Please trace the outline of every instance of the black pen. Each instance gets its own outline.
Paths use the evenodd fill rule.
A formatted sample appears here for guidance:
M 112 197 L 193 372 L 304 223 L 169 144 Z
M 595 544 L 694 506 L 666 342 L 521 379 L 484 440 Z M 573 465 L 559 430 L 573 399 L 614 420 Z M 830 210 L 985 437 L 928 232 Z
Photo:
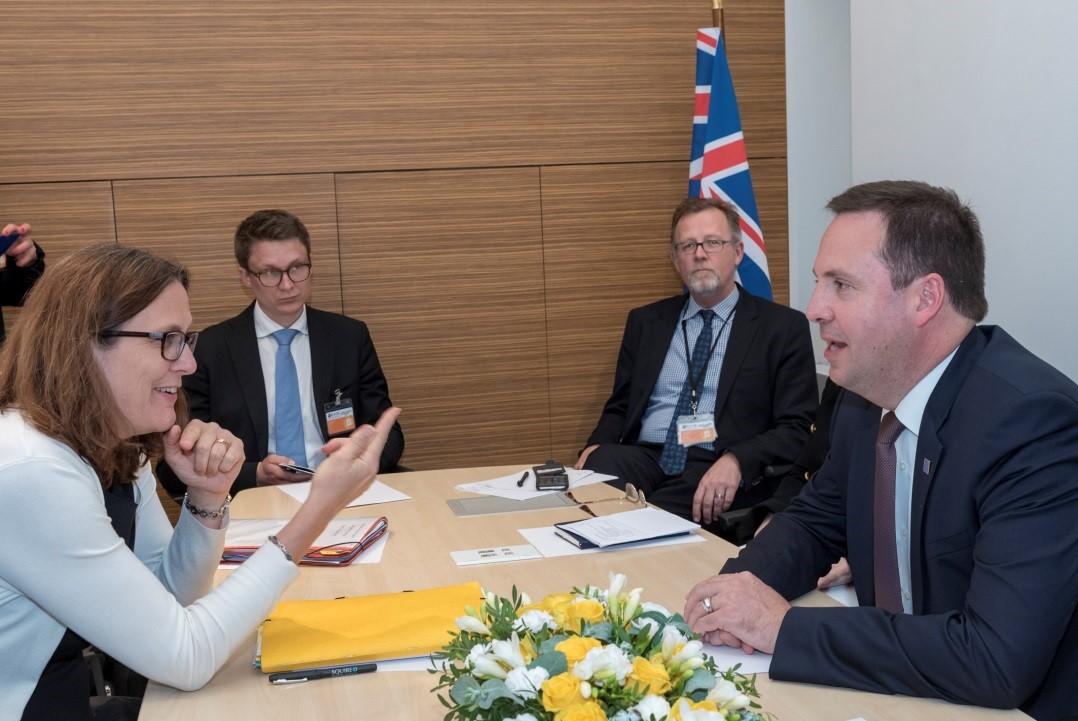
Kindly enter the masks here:
M 522 487 L 524 483 L 527 479 L 529 474 L 526 470 L 520 479 L 518 480 L 517 485 L 518 488 Z
M 298 683 L 325 678 L 340 676 L 347 676 L 373 672 L 377 670 L 377 663 L 354 664 L 313 668 L 299 671 L 270 674 L 268 679 L 271 684 L 279 684 Z

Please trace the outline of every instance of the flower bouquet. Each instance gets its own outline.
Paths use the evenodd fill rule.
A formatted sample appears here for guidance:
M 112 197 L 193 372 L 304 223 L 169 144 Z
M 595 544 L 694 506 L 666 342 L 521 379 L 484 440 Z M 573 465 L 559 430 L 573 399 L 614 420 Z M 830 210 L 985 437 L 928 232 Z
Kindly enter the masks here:
M 449 710 L 444 721 L 760 721 L 771 717 L 760 709 L 754 680 L 731 669 L 719 672 L 681 616 L 655 604 L 641 601 L 641 588 L 624 591 L 626 576 L 611 573 L 609 589 L 574 588 L 571 593 L 550 595 L 536 604 L 514 587 L 510 600 L 487 592 L 482 606 L 457 619 L 459 631 L 435 658 L 439 673 L 438 698 Z

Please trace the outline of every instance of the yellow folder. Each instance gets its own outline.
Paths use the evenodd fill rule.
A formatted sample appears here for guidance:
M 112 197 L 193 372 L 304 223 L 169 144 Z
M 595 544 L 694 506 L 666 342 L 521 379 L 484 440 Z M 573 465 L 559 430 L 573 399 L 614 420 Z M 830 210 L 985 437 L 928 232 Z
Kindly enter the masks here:
M 426 655 L 443 647 L 450 639 L 450 631 L 456 630 L 455 619 L 464 614 L 466 606 L 478 607 L 484 597 L 477 581 L 464 584 L 414 591 L 326 600 L 291 601 L 280 603 L 261 626 L 260 667 L 267 673 L 349 663 Z

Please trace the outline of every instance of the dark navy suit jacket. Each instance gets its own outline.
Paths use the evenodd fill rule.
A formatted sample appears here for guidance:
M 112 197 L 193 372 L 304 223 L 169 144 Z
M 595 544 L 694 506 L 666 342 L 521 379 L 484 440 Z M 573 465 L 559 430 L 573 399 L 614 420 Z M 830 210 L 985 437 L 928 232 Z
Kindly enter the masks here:
M 882 410 L 848 391 L 842 395 L 833 420 L 831 454 L 805 490 L 722 572 L 749 571 L 790 599 L 810 590 L 838 556 L 847 555 L 862 608 L 791 608 L 781 627 L 770 671 L 772 678 L 921 696 L 989 707 L 1019 707 L 1040 721 L 1078 718 L 1078 386 L 1027 351 L 1000 328 L 975 327 L 960 346 L 929 399 L 919 431 L 912 493 L 910 555 L 913 615 L 895 615 L 873 607 L 873 450 Z
M 720 374 L 714 412 L 717 434 L 716 447 L 732 452 L 739 462 L 743 478 L 750 482 L 761 477 L 766 465 L 788 463 L 794 459 L 808 438 L 819 400 L 808 320 L 798 311 L 756 297 L 739 287 L 740 294 Z M 660 373 L 688 296 L 683 294 L 632 310 L 628 317 L 616 367 L 613 391 L 587 444 L 637 442 L 642 418 Z
M 254 303 L 238 315 L 200 333 L 195 352 L 198 370 L 182 379 L 191 417 L 216 422 L 244 442 L 246 461 L 232 488 L 232 493 L 255 486 L 257 464 L 268 454 L 268 414 L 263 375 L 254 326 Z M 361 321 L 307 306 L 314 400 L 318 408 L 334 400 L 336 388 L 341 390 L 342 399 L 352 399 L 357 426 L 375 422 L 383 411 L 391 406 L 387 383 L 366 325 Z M 393 470 L 402 455 L 405 440 L 398 423 L 393 428 L 380 459 L 380 470 Z M 158 478 L 172 495 L 182 494 L 185 488 L 163 461 L 158 466 Z M 324 415 L 320 412 L 317 419 L 324 437 L 329 438 Z

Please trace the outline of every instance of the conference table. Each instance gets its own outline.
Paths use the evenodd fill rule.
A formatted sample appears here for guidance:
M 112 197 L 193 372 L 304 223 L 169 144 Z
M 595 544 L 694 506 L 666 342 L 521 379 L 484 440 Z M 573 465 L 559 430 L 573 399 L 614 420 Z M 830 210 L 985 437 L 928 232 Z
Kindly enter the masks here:
M 471 516 L 456 516 L 446 499 L 478 496 L 454 489 L 457 484 L 522 472 L 524 465 L 399 473 L 379 477 L 388 485 L 410 496 L 411 500 L 344 509 L 342 517 L 387 517 L 390 535 L 380 563 L 335 567 L 302 567 L 300 576 L 285 593 L 284 599 L 318 599 L 400 591 L 477 581 L 486 589 L 507 597 L 513 585 L 535 598 L 589 584 L 605 589 L 611 571 L 627 574 L 629 587 L 643 586 L 644 598 L 680 612 L 686 592 L 698 581 L 716 572 L 737 548 L 704 531 L 705 542 L 457 567 L 449 551 L 525 544 L 518 530 L 589 517 L 575 506 Z M 437 677 L 423 671 L 387 671 L 287 685 L 270 685 L 265 675 L 252 667 L 256 639 L 253 633 L 206 687 L 196 692 L 182 692 L 151 683 L 139 719 L 147 721 L 233 720 L 240 718 L 334 721 L 404 719 L 441 719 L 446 712 L 431 690 Z M 933 700 L 867 693 L 829 687 L 773 681 L 761 674 L 757 679 L 763 707 L 782 721 L 908 721 L 915 718 L 937 721 L 998 721 L 1030 718 L 1021 712 L 981 709 Z M 230 507 L 233 518 L 287 518 L 298 508 L 298 502 L 275 487 L 249 489 L 238 494 Z M 573 491 L 580 501 L 618 497 L 618 490 L 601 483 Z M 815 590 L 796 602 L 800 605 L 819 606 L 837 603 Z M 628 502 L 613 501 L 593 506 L 600 515 L 633 508 Z M 221 570 L 216 582 L 223 580 L 231 571 Z

